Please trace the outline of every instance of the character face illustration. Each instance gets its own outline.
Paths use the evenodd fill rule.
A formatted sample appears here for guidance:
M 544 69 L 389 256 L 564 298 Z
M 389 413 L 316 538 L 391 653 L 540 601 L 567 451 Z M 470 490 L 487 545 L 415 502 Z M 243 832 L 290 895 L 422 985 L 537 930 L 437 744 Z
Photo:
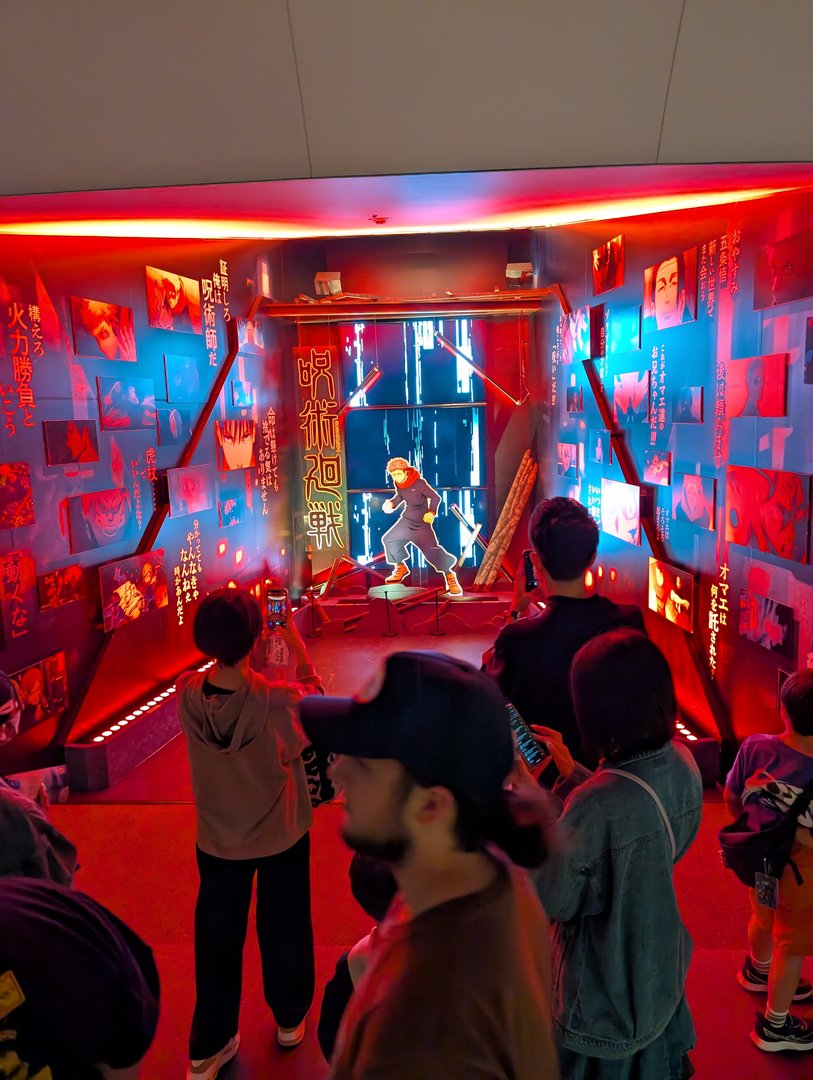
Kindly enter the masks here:
M 685 306 L 685 291 L 681 283 L 681 257 L 674 256 L 659 265 L 655 272 L 653 294 L 652 300 L 657 327 L 664 328 L 681 324 Z
M 116 359 L 119 354 L 120 345 L 117 335 L 117 329 L 119 320 L 118 311 L 115 305 L 89 300 L 84 300 L 81 306 L 81 317 L 84 327 L 94 338 L 102 354 L 109 359 Z
M 701 514 L 704 506 L 702 477 L 684 476 L 682 500 L 685 507 L 691 516 L 695 517 Z
M 148 586 L 157 582 L 157 574 L 154 566 L 147 561 L 142 568 L 142 580 L 144 584 Z
M 113 489 L 113 490 L 94 493 L 82 497 L 83 511 L 95 534 L 107 540 L 115 538 L 124 528 L 127 522 L 128 512 L 128 502 L 124 489 Z
M 228 420 L 216 422 L 216 435 L 218 446 L 227 470 L 247 468 L 254 464 L 254 450 L 255 424 L 252 420 Z
M 407 474 L 406 470 L 396 468 L 391 471 L 390 475 L 395 484 L 399 486 L 404 483 L 407 477 Z

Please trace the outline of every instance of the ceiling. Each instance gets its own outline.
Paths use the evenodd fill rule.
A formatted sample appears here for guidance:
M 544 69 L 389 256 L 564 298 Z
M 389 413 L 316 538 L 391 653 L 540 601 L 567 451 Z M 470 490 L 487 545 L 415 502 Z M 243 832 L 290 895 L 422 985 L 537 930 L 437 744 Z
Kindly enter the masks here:
M 726 204 L 783 191 L 813 188 L 813 164 L 632 166 L 291 180 L 19 196 L 0 199 L 0 233 L 33 235 L 237 239 L 268 239 L 542 227 L 586 221 L 636 216 L 655 212 Z
M 452 173 L 610 165 L 812 160 L 813 26 L 810 0 L 567 0 L 390 0 L 171 0 L 85 0 L 73 3 L 4 3 L 0 94 L 4 103 L 0 195 L 94 189 L 161 187 L 273 179 Z M 360 194 L 363 213 L 401 211 L 398 186 Z M 432 205 L 432 188 L 417 193 Z

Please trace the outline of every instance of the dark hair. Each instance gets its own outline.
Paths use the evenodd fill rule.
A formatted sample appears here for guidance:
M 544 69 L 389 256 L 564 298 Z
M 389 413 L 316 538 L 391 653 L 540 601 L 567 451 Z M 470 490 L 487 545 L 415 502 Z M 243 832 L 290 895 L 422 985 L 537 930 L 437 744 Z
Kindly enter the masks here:
M 798 671 L 790 676 L 783 685 L 780 694 L 780 702 L 794 731 L 798 734 L 804 736 L 813 735 L 813 669 L 807 669 Z
M 461 796 L 453 792 L 457 803 L 456 833 L 461 849 L 467 852 L 482 850 L 486 843 L 493 843 L 515 864 L 529 869 L 537 867 L 545 860 L 549 849 L 547 833 L 547 815 L 541 800 L 537 801 L 532 796 L 504 790 L 496 800 L 487 801 L 468 795 Z
M 645 301 L 649 303 L 654 311 L 658 272 L 661 266 L 673 259 L 677 260 L 678 280 L 677 294 L 685 290 L 686 277 L 685 260 L 684 252 L 680 252 L 660 260 L 653 265 L 651 278 L 649 282 L 650 293 L 649 298 L 645 297 Z M 646 310 L 643 315 L 647 316 Z
M 222 588 L 210 594 L 202 601 L 195 614 L 193 632 L 194 644 L 205 655 L 213 658 L 225 666 L 233 666 L 250 653 L 262 629 L 262 618 L 259 606 L 247 592 L 238 589 Z
M 531 516 L 529 527 L 529 538 L 541 561 L 546 572 L 556 581 L 571 581 L 581 577 L 594 560 L 599 540 L 599 531 L 595 521 L 584 506 L 575 500 L 561 496 L 544 500 L 536 506 Z
M 666 659 L 660 649 L 641 632 L 629 629 L 619 629 L 593 638 L 576 653 L 571 668 L 571 688 L 577 723 L 584 745 L 598 756 L 613 762 L 662 747 L 673 737 L 677 710 L 673 679 Z
M 354 898 L 366 913 L 377 922 L 381 922 L 386 915 L 392 900 L 398 889 L 397 883 L 388 864 L 376 857 L 356 852 L 352 859 L 349 872 L 351 892 Z

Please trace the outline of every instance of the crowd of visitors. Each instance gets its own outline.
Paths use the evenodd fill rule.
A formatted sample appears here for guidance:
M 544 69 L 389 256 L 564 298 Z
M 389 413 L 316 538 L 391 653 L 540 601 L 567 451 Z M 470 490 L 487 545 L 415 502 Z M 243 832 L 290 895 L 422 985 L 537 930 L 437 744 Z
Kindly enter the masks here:
M 353 851 L 350 889 L 376 925 L 342 957 L 324 992 L 317 1037 L 335 1080 L 687 1080 L 695 1031 L 685 995 L 693 944 L 680 916 L 672 870 L 698 833 L 703 785 L 691 753 L 673 740 L 678 703 L 667 659 L 645 633 L 641 612 L 588 593 L 583 581 L 597 553 L 598 530 L 584 506 L 558 497 L 536 507 L 529 526 L 539 590 L 529 593 L 518 576 L 509 620 L 484 658 L 482 669 L 433 651 L 390 654 L 372 685 L 354 699 L 327 697 L 292 618 L 281 631 L 293 668 L 286 678 L 268 679 L 251 664 L 263 625 L 258 605 L 243 590 L 221 589 L 202 600 L 194 620 L 195 644 L 215 665 L 177 680 L 178 700 L 196 807 L 199 886 L 194 925 L 196 1003 L 190 1029 L 188 1080 L 213 1080 L 238 1052 L 243 951 L 254 882 L 264 998 L 276 1022 L 279 1046 L 292 1050 L 302 1041 L 315 990 L 309 840 L 313 801 L 302 753 L 334 759 L 329 771 L 343 801 L 343 839 Z M 153 953 L 117 916 L 75 889 L 76 849 L 50 822 L 45 800 L 31 801 L 0 781 L 0 1079 L 5 1080 L 135 1080 L 156 1028 L 160 993 Z M 813 996 L 801 973 L 803 957 L 813 954 L 813 810 L 800 815 L 792 860 L 774 889 L 752 890 L 747 956 L 737 979 L 747 991 L 768 995 L 751 1037 L 760 1050 L 813 1050 L 813 1026 L 789 1012 L 792 1003 Z M 791 675 L 781 691 L 783 734 L 747 738 L 726 780 L 725 801 L 734 816 L 751 812 L 757 825 L 779 818 L 813 777 L 813 670 Z M 529 722 L 546 754 L 533 770 L 517 755 L 505 700 Z M 12 681 L 0 675 L 0 724 L 18 722 L 19 699 Z M 531 602 L 543 600 L 543 613 L 527 618 Z

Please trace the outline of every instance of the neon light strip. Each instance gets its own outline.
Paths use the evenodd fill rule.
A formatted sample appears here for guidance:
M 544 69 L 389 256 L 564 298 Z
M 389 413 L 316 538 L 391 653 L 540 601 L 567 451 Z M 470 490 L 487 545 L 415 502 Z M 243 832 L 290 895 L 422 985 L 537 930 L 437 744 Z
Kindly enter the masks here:
M 161 691 L 157 692 L 140 706 L 131 709 L 131 711 L 114 723 L 106 725 L 104 729 L 90 740 L 96 744 L 103 743 L 122 728 L 127 726 L 160 705 L 176 691 L 176 687 L 174 683 Z M 202 674 L 214 665 L 214 660 L 210 660 L 196 670 Z

